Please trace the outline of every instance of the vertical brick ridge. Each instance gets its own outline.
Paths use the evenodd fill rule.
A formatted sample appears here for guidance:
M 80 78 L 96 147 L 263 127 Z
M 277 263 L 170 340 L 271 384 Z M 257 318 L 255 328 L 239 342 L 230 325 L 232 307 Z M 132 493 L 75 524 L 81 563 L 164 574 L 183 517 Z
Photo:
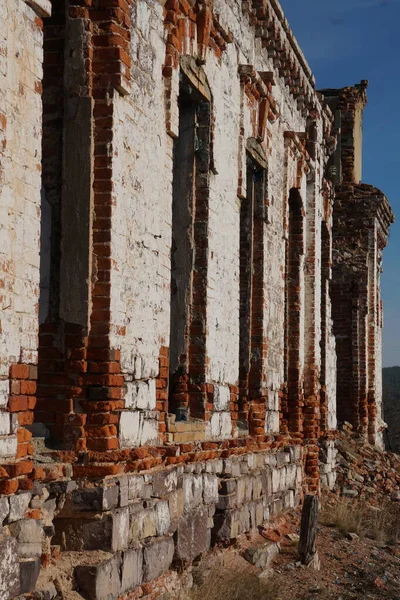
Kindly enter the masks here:
M 15 363 L 10 366 L 9 375 L 9 395 L 2 425 L 2 434 L 0 439 L 2 446 L 2 455 L 9 455 L 0 465 L 0 494 L 14 494 L 18 489 L 23 490 L 30 489 L 32 485 L 29 477 L 34 468 L 33 459 L 34 448 L 31 442 L 32 435 L 28 428 L 33 422 L 36 397 L 37 365 L 21 363 Z M 4 427 L 7 419 L 8 426 Z
M 386 242 L 388 228 L 393 220 L 393 215 L 388 211 L 386 198 L 381 192 L 372 186 L 364 184 L 344 183 L 336 187 L 333 239 L 334 253 L 332 295 L 333 317 L 338 363 L 338 386 L 337 405 L 339 423 L 347 419 L 362 438 L 377 442 L 379 430 L 378 420 L 382 420 L 379 392 L 376 396 L 376 361 L 378 357 L 376 346 L 376 328 L 380 323 L 378 307 L 380 295 L 376 257 Z M 381 232 L 378 237 L 376 232 L 378 228 Z
M 111 230 L 112 210 L 115 200 L 112 181 L 114 93 L 129 93 L 130 67 L 129 47 L 131 2 L 119 0 L 69 0 L 64 7 L 61 2 L 45 26 L 44 123 L 44 183 L 48 199 L 54 205 L 52 238 L 53 248 L 53 265 L 49 314 L 40 329 L 38 405 L 35 420 L 46 425 L 55 441 L 60 440 L 62 448 L 82 452 L 86 450 L 113 450 L 118 447 L 118 434 L 119 411 L 123 408 L 124 382 L 119 363 L 119 351 L 110 348 L 111 316 L 110 301 L 111 271 Z M 92 238 L 89 242 L 93 266 L 89 329 L 60 319 L 59 243 L 61 226 L 60 207 L 62 172 L 62 145 L 64 121 L 63 107 L 64 92 L 76 97 L 86 96 L 92 99 L 93 137 L 93 202 L 94 212 Z M 80 70 L 65 78 L 65 65 L 69 57 L 63 55 L 71 39 L 65 40 L 65 26 L 78 33 L 81 45 Z
M 305 216 L 306 242 L 304 265 L 304 287 L 305 295 L 304 318 L 304 364 L 303 368 L 304 394 L 303 423 L 303 441 L 305 448 L 305 465 L 306 487 L 308 492 L 317 493 L 319 489 L 319 449 L 318 442 L 320 435 L 320 425 L 321 415 L 320 402 L 320 371 L 317 347 L 320 343 L 319 328 L 321 323 L 316 321 L 317 306 L 321 301 L 321 292 L 316 284 L 319 276 L 316 251 L 317 247 L 318 216 L 316 208 L 316 172 L 310 171 L 307 178 L 306 217 Z
M 159 374 L 156 380 L 156 406 L 159 418 L 159 433 L 161 442 L 165 442 L 167 429 L 167 418 L 169 406 L 168 403 L 169 369 L 169 348 L 164 346 L 160 347 L 159 366 Z
M 331 257 L 331 235 L 326 221 L 323 220 L 321 234 L 321 375 L 320 380 L 321 384 L 320 397 L 320 409 L 321 413 L 320 424 L 321 432 L 326 432 L 328 429 L 329 401 L 327 387 L 327 368 L 328 330 L 329 325 L 328 320 L 328 297 L 330 293 L 330 279 Z
M 252 209 L 248 208 L 249 194 L 245 199 L 244 188 L 244 167 L 239 160 L 238 195 L 242 198 L 240 219 L 241 223 L 240 240 L 240 314 L 241 326 L 239 356 L 240 420 L 243 425 L 248 424 L 250 434 L 261 439 L 265 436 L 266 414 L 266 405 L 268 394 L 266 387 L 266 365 L 268 349 L 264 333 L 264 317 L 266 304 L 264 267 L 265 235 L 264 224 L 266 220 L 268 201 L 267 183 L 268 179 L 266 151 L 268 144 L 267 122 L 275 119 L 276 104 L 272 96 L 272 80 L 270 72 L 258 73 L 252 65 L 242 64 L 238 68 L 241 86 L 241 106 L 239 147 L 259 169 L 259 177 L 262 173 L 262 185 L 255 184 L 255 196 Z M 244 141 L 244 108 L 245 98 L 249 107 L 253 138 Z M 249 252 L 251 256 L 252 265 L 248 264 Z
M 116 92 L 124 95 L 129 93 L 131 60 L 130 56 L 131 0 L 91 0 L 87 2 L 92 35 L 88 64 L 91 75 L 91 94 L 93 99 L 94 167 L 93 187 L 94 191 L 93 256 L 92 309 L 90 317 L 90 328 L 87 353 L 88 367 L 83 379 L 87 388 L 87 402 L 88 418 L 84 428 L 87 449 L 98 451 L 110 451 L 119 448 L 118 428 L 120 412 L 124 405 L 125 383 L 120 367 L 120 350 L 110 348 L 111 318 L 112 226 L 113 207 L 116 201 L 113 180 L 113 143 L 114 109 L 113 97 Z M 122 328 L 120 334 L 125 334 Z

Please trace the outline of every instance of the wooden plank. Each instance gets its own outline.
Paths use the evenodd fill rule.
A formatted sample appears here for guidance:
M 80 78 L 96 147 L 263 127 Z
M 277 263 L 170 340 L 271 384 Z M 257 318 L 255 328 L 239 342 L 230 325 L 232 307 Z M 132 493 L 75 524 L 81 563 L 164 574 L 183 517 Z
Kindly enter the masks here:
M 318 508 L 319 500 L 317 496 L 307 495 L 304 502 L 302 513 L 299 546 L 299 552 L 301 563 L 307 565 L 311 563 L 316 553 L 315 543 L 316 537 L 318 518 Z

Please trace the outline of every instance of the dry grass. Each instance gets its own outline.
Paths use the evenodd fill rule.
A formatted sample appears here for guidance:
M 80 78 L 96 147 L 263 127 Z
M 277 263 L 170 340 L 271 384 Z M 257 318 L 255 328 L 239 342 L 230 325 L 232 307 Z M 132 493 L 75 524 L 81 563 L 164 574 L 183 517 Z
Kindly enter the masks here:
M 279 596 L 277 588 L 272 579 L 268 580 L 260 579 L 251 567 L 244 560 L 242 565 L 239 561 L 229 564 L 224 564 L 223 560 L 218 562 L 209 570 L 202 574 L 202 582 L 194 586 L 193 589 L 180 596 L 179 600 L 277 600 Z
M 400 507 L 389 502 L 383 504 L 379 507 L 373 507 L 365 503 L 354 501 L 347 501 L 343 500 L 330 505 L 326 505 L 321 512 L 321 523 L 326 525 L 335 527 L 344 534 L 355 533 L 361 538 L 369 538 L 377 541 L 383 544 L 400 544 Z
M 227 573 L 226 577 L 222 574 L 214 571 L 210 576 L 205 583 L 198 587 L 193 588 L 189 596 L 190 600 L 275 600 L 276 594 L 272 584 L 264 583 L 256 576 L 252 575 L 248 576 L 235 572 Z

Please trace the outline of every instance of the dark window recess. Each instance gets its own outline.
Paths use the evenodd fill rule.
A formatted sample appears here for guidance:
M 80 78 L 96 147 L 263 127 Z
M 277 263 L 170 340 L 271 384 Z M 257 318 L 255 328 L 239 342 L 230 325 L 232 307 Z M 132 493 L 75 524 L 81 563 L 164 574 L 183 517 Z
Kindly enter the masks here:
M 203 402 L 191 402 L 189 378 L 192 383 L 204 383 L 205 377 L 206 296 L 207 284 L 208 183 L 210 156 L 210 105 L 189 82 L 183 75 L 181 79 L 179 102 L 179 137 L 174 141 L 173 168 L 172 237 L 171 262 L 170 376 L 170 410 L 177 415 L 178 420 L 186 420 L 190 417 L 201 417 L 204 409 Z
M 302 258 L 304 254 L 304 220 L 301 197 L 298 189 L 292 188 L 289 195 L 289 212 L 288 235 L 286 258 L 286 294 L 285 321 L 286 325 L 285 332 L 285 367 L 288 397 L 287 407 L 288 413 L 285 415 L 290 431 L 298 432 L 302 430 L 302 412 L 303 392 L 301 378 L 300 346 L 301 330 L 301 286 Z
M 239 333 L 239 384 L 240 388 L 239 425 L 241 429 L 248 429 L 248 421 L 249 403 L 251 396 L 256 395 L 261 386 L 263 350 L 262 346 L 263 332 L 263 243 L 264 208 L 266 189 L 266 170 L 248 153 L 247 158 L 246 180 L 247 196 L 241 201 L 240 218 L 240 309 L 239 316 L 240 320 Z

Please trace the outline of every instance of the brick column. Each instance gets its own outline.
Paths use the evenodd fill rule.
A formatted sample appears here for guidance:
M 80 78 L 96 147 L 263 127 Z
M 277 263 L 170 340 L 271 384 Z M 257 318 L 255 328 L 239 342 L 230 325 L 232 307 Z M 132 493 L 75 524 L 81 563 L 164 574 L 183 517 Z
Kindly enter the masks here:
M 51 21 L 46 24 L 44 107 L 44 184 L 48 201 L 52 204 L 52 259 L 50 277 L 49 307 L 41 328 L 39 382 L 39 399 L 35 421 L 44 423 L 61 448 L 80 452 L 85 450 L 106 451 L 118 448 L 118 427 L 120 412 L 124 405 L 124 379 L 120 372 L 119 350 L 110 347 L 111 310 L 110 305 L 112 208 L 115 202 L 112 182 L 114 93 L 129 93 L 130 63 L 129 51 L 130 29 L 130 4 L 124 0 L 106 3 L 99 0 L 70 0 L 64 8 L 60 3 Z

